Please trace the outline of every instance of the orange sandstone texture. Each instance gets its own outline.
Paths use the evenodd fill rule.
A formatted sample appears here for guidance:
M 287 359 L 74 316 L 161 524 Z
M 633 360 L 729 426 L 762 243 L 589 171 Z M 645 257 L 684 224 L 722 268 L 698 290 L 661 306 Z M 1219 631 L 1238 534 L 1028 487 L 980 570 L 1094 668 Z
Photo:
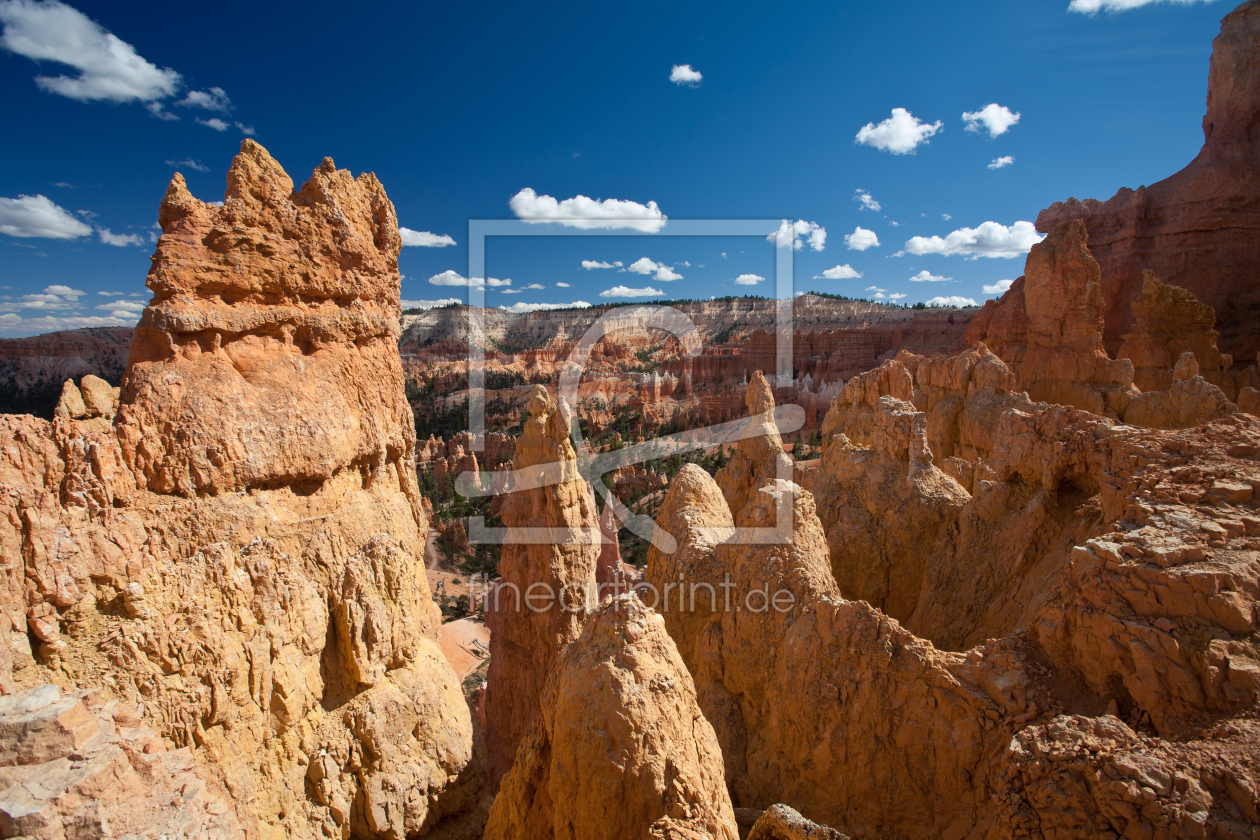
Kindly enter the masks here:
M 484 773 L 474 754 L 471 713 L 436 640 L 439 618 L 422 571 L 426 526 L 415 479 L 414 433 L 395 347 L 399 240 L 392 207 L 372 175 L 353 178 L 326 161 L 299 192 L 267 151 L 248 139 L 233 164 L 223 208 L 193 199 L 176 175 L 160 210 L 163 234 L 148 282 L 155 295 L 138 328 L 116 415 L 111 421 L 113 390 L 85 381 L 51 423 L 28 417 L 0 416 L 0 550 L 8 561 L 0 572 L 0 688 L 7 691 L 50 683 L 100 687 L 105 700 L 143 704 L 143 722 L 172 747 L 187 747 L 208 778 L 226 787 L 237 820 L 248 836 L 409 838 L 459 824 L 475 805 Z
M 486 622 L 491 631 L 491 655 L 485 699 L 488 747 L 493 778 L 497 782 L 511 765 L 519 745 L 540 712 L 539 702 L 547 676 L 558 654 L 577 637 L 593 600 L 591 594 L 603 540 L 592 489 L 578 471 L 576 456 L 569 438 L 571 417 L 565 404 L 554 402 L 543 386 L 535 386 L 527 407 L 529 414 L 515 450 L 514 467 L 529 476 L 554 477 L 557 483 L 514 491 L 502 500 L 501 519 L 509 529 L 535 529 L 544 536 L 536 542 L 508 542 L 502 546 L 499 567 L 501 579 L 487 599 Z
M 523 739 L 510 772 L 504 778 L 487 825 L 485 840 L 544 840 L 567 837 L 614 840 L 649 838 L 737 840 L 739 833 L 724 780 L 719 742 L 697 703 L 693 682 L 659 614 L 643 606 L 633 593 L 610 599 L 591 616 L 581 634 L 559 657 L 542 696 L 541 713 Z

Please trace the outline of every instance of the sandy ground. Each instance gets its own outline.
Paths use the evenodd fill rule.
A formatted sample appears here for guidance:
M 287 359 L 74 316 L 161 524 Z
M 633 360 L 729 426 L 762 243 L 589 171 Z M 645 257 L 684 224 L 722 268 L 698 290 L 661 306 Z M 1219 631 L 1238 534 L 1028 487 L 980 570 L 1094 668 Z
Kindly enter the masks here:
M 489 654 L 488 648 L 490 633 L 483 621 L 477 617 L 471 617 L 442 624 L 440 634 L 440 643 L 442 651 L 459 677 L 461 682 L 476 670 Z

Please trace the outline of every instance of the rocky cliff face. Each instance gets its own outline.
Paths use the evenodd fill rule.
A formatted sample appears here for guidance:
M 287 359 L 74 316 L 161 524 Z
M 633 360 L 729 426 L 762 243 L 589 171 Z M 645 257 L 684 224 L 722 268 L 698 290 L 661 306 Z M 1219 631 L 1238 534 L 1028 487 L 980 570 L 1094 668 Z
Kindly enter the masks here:
M 474 805 L 482 770 L 473 757 L 471 716 L 454 674 L 438 649 L 436 609 L 429 596 L 422 561 L 427 528 L 415 483 L 414 438 L 396 347 L 398 234 L 391 205 L 373 176 L 352 177 L 326 161 L 299 192 L 266 151 L 248 139 L 233 164 L 224 208 L 209 207 L 190 196 L 177 175 L 161 208 L 163 234 L 148 282 L 155 295 L 138 328 L 116 415 L 78 418 L 73 393 L 52 423 L 25 416 L 0 417 L 0 540 L 5 558 L 0 599 L 5 619 L 0 681 L 8 690 L 49 682 L 100 687 L 107 698 L 144 704 L 144 721 L 172 746 L 189 747 L 212 779 L 225 785 L 248 836 L 412 837 L 457 820 Z M 106 397 L 77 388 L 85 413 Z
M 1108 201 L 1070 199 L 1040 212 L 1037 229 L 1048 234 L 1068 219 L 1081 219 L 1088 228 L 1091 249 L 1101 266 L 1107 309 L 1106 342 L 1113 355 L 1132 326 L 1130 303 L 1142 290 L 1142 272 L 1149 269 L 1169 283 L 1186 289 L 1217 312 L 1222 350 L 1244 365 L 1254 363 L 1260 346 L 1260 284 L 1255 283 L 1255 266 L 1260 263 L 1260 76 L 1260 2 L 1244 2 L 1223 19 L 1220 36 L 1214 41 L 1208 84 L 1207 111 L 1203 121 L 1205 142 L 1198 156 L 1183 170 L 1160 182 L 1136 190 L 1122 189 Z
M 530 726 L 539 716 L 544 684 L 556 658 L 578 635 L 592 603 L 592 591 L 603 538 L 592 490 L 577 470 L 576 456 L 569 438 L 571 416 L 566 405 L 554 403 L 544 387 L 536 386 L 528 405 L 529 416 L 516 446 L 514 468 L 527 476 L 552 481 L 542 486 L 517 489 L 502 500 L 501 519 L 509 529 L 521 529 L 521 535 L 502 545 L 499 566 L 500 581 L 488 598 L 486 621 L 491 630 L 491 659 L 485 702 L 488 745 L 493 778 L 496 782 L 509 768 Z
M 612 599 L 592 615 L 581 634 L 558 659 L 543 694 L 540 716 L 524 739 L 493 806 L 485 835 L 486 840 L 550 840 L 556 836 L 632 840 L 645 837 L 737 840 L 739 834 L 724 780 L 719 743 L 698 705 L 692 680 L 658 613 L 643 606 L 632 593 Z

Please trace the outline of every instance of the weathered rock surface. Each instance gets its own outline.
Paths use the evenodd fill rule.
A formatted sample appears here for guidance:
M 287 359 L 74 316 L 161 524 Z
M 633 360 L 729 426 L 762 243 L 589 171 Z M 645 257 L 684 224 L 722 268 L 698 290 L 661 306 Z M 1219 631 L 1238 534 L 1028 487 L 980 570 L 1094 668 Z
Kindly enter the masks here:
M 767 809 L 754 824 L 745 840 L 847 840 L 846 835 L 828 827 L 818 825 L 806 819 L 793 809 L 785 805 L 777 804 Z
M 717 473 L 716 480 L 731 510 L 741 510 L 750 496 L 764 481 L 792 477 L 793 462 L 784 450 L 773 416 L 775 404 L 773 394 L 761 371 L 757 370 L 753 375 L 746 390 L 745 403 L 749 417 L 753 418 L 755 435 L 739 441 L 729 462 Z
M 1187 290 L 1164 283 L 1154 272 L 1143 271 L 1141 291 L 1132 300 L 1132 330 L 1125 337 L 1117 355 L 1131 360 L 1135 368 L 1134 383 L 1142 392 L 1169 390 L 1174 380 L 1174 368 L 1184 353 L 1190 353 L 1196 365 L 1197 373 L 1222 389 L 1234 389 L 1234 380 L 1229 371 L 1233 360 L 1217 350 L 1218 334 L 1215 329 L 1215 312 Z
M 609 600 L 591 616 L 581 634 L 560 656 L 543 694 L 541 715 L 529 730 L 494 803 L 485 835 L 487 840 L 547 840 L 560 837 L 624 839 L 651 838 L 738 840 L 738 831 L 722 772 L 722 758 L 717 739 L 697 704 L 693 682 L 659 614 L 643 606 L 632 593 Z
M 588 610 L 594 605 L 593 592 L 602 539 L 593 493 L 578 471 L 576 456 L 569 438 L 570 422 L 567 406 L 554 402 L 544 387 L 536 386 L 528 405 L 529 415 L 515 450 L 514 467 L 525 475 L 555 482 L 513 492 L 502 500 L 501 519 L 509 529 L 530 529 L 502 546 L 498 570 L 501 578 L 487 599 L 486 622 L 491 630 L 491 656 L 485 702 L 489 756 L 495 783 L 507 772 L 526 733 L 540 713 L 539 703 L 547 676 L 558 654 L 577 637 Z
M 1244 2 L 1223 19 L 1220 36 L 1214 42 L 1208 82 L 1207 109 L 1203 120 L 1204 144 L 1197 157 L 1180 172 L 1147 187 L 1121 190 L 1106 203 L 1091 199 L 1054 204 L 1039 214 L 1036 227 L 1047 234 L 1068 220 L 1081 219 L 1088 228 L 1090 245 L 1102 268 L 1103 292 L 1107 302 L 1106 342 L 1113 353 L 1132 328 L 1130 302 L 1141 293 L 1143 270 L 1153 271 L 1166 282 L 1185 289 L 1216 310 L 1221 350 L 1243 364 L 1255 363 L 1260 345 L 1260 285 L 1254 280 L 1260 260 L 1260 156 L 1260 67 L 1255 59 L 1260 38 L 1260 2 Z
M 397 230 L 391 206 L 373 177 L 352 178 L 326 161 L 300 192 L 262 148 L 247 139 L 233 165 L 224 208 L 193 200 L 176 176 L 160 211 L 164 232 L 149 280 L 155 298 L 141 322 L 115 420 L 0 416 L 0 552 L 19 561 L 0 568 L 0 687 L 23 688 L 49 682 L 99 686 L 108 699 L 145 705 L 145 721 L 171 746 L 188 747 L 211 779 L 222 783 L 248 836 L 412 837 L 452 825 L 474 806 L 484 774 L 474 753 L 471 713 L 437 642 L 438 615 L 422 570 L 427 527 L 415 481 L 414 433 L 390 325 L 398 315 Z M 102 412 L 107 393 L 89 380 L 79 398 Z

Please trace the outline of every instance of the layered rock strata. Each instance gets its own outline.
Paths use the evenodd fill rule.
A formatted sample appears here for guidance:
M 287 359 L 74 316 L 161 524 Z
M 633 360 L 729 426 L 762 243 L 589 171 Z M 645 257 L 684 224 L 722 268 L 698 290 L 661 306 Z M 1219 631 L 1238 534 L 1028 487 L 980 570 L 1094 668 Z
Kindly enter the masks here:
M 172 746 L 185 747 L 228 792 L 247 836 L 413 837 L 458 819 L 476 803 L 482 770 L 474 758 L 471 716 L 457 679 L 437 646 L 438 617 L 422 569 L 427 528 L 415 479 L 414 431 L 395 345 L 399 282 L 396 259 L 400 244 L 392 206 L 373 175 L 354 178 L 325 161 L 300 191 L 262 147 L 247 139 L 230 172 L 223 207 L 200 203 L 175 176 L 159 211 L 163 231 L 148 281 L 155 297 L 140 322 L 115 419 L 0 417 L 0 544 L 7 559 L 0 588 L 5 624 L 0 684 L 19 689 L 48 681 L 100 687 L 106 699 L 144 703 L 144 721 Z M 84 409 L 96 397 L 80 387 Z
M 1113 354 L 1133 327 L 1130 302 L 1142 292 L 1144 270 L 1153 271 L 1168 283 L 1186 289 L 1216 310 L 1222 350 L 1244 365 L 1255 363 L 1260 345 L 1260 284 L 1255 283 L 1255 268 L 1260 262 L 1260 136 L 1257 121 L 1260 110 L 1260 69 L 1255 61 L 1260 38 L 1260 4 L 1252 0 L 1242 3 L 1223 19 L 1220 34 L 1214 42 L 1209 75 L 1206 113 L 1203 119 L 1204 144 L 1198 155 L 1183 170 L 1159 182 L 1133 190 L 1124 188 L 1108 201 L 1070 199 L 1041 211 L 1036 224 L 1046 234 L 1068 220 L 1081 220 L 1088 228 L 1091 247 L 1102 268 L 1103 292 L 1107 303 L 1106 342 Z

